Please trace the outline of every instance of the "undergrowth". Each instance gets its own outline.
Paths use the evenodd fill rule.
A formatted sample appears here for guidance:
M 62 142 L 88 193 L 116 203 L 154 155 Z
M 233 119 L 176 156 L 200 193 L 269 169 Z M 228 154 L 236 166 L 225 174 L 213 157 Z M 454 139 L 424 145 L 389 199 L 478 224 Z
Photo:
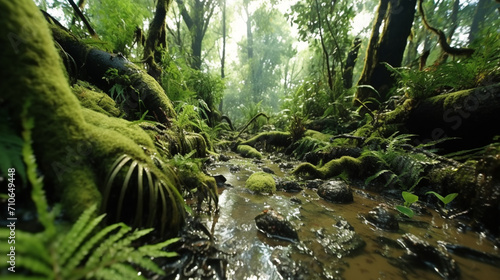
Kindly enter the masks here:
M 34 125 L 33 119 L 26 119 L 26 109 L 23 116 L 23 141 L 22 154 L 26 169 L 27 177 L 32 187 L 32 198 L 38 214 L 38 219 L 44 230 L 34 233 L 15 229 L 15 239 L 11 239 L 11 231 L 8 227 L 0 228 L 0 248 L 2 252 L 9 252 L 0 263 L 0 268 L 8 268 L 10 274 L 8 279 L 46 279 L 50 280 L 57 279 L 73 280 L 80 279 L 144 279 L 136 269 L 152 271 L 160 275 L 165 274 L 151 259 L 161 257 L 172 257 L 178 255 L 173 252 L 167 252 L 162 249 L 179 239 L 171 239 L 160 243 L 135 247 L 134 243 L 154 229 L 133 230 L 122 222 L 105 226 L 100 224 L 106 214 L 95 217 L 96 206 L 89 207 L 68 230 L 55 221 L 56 211 L 50 210 L 43 189 L 43 178 L 37 175 L 37 166 L 31 145 L 31 130 Z

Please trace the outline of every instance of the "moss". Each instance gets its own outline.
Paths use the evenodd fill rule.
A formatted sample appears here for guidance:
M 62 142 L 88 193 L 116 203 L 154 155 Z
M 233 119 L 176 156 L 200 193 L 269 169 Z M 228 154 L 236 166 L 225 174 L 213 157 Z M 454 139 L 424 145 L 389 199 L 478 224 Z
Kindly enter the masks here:
M 257 193 L 271 193 L 271 194 L 276 192 L 276 184 L 274 179 L 271 174 L 270 174 L 263 172 L 258 172 L 254 173 L 249 177 L 245 183 L 245 187 Z
M 262 158 L 262 154 L 254 148 L 248 145 L 238 145 L 237 148 L 237 152 L 244 157 L 251 158 L 261 159 Z
M 244 141 L 239 144 L 244 145 L 248 145 L 253 146 L 258 142 L 265 142 L 270 145 L 285 147 L 290 146 L 288 145 L 292 144 L 292 139 L 290 133 L 286 132 L 274 131 L 270 131 L 272 132 L 264 132 L 257 135 L 248 140 Z
M 303 163 L 296 167 L 292 172 L 292 174 L 297 175 L 309 174 L 311 176 L 315 178 L 325 179 L 341 175 L 342 173 L 346 173 L 350 176 L 358 176 L 363 170 L 363 163 L 361 159 L 348 156 L 344 156 L 340 158 L 332 160 L 320 167 L 315 166 L 309 163 Z
M 80 101 L 80 104 L 84 107 L 100 113 L 102 113 L 110 117 L 119 117 L 122 113 L 119 108 L 117 108 L 115 101 L 106 94 L 102 92 L 98 92 L 90 90 L 84 87 L 76 84 L 73 88 L 74 93 Z
M 109 114 L 101 113 L 81 107 L 80 103 L 68 84 L 64 75 L 62 62 L 56 51 L 46 22 L 39 10 L 31 0 L 0 1 L 0 53 L 0 74 L 2 78 L 0 105 L 8 111 L 14 124 L 20 128 L 20 112 L 28 103 L 27 114 L 35 119 L 35 126 L 32 131 L 34 153 L 45 180 L 45 191 L 51 200 L 61 200 L 65 212 L 71 219 L 75 219 L 92 204 L 101 204 L 103 199 L 99 188 L 106 185 L 106 177 L 114 163 L 120 156 L 127 155 L 133 160 L 120 167 L 114 180 L 119 187 L 126 185 L 124 176 L 134 163 L 143 166 L 141 173 L 148 173 L 141 177 L 137 172 L 129 174 L 136 177 L 130 181 L 138 182 L 140 178 L 151 175 L 165 184 L 169 202 L 177 201 L 176 206 L 167 205 L 170 214 L 154 221 L 157 225 L 168 226 L 173 232 L 181 224 L 184 211 L 182 198 L 178 196 L 176 176 L 172 168 L 164 164 L 160 170 L 151 158 L 156 154 L 155 146 L 150 136 L 138 126 L 123 120 L 109 117 Z M 177 207 L 179 216 L 171 216 L 173 207 Z M 136 209 L 134 205 L 129 205 L 131 209 Z M 137 201 L 137 197 L 132 197 L 131 200 Z M 161 103 L 169 103 L 165 99 Z
M 304 136 L 306 136 L 314 138 L 320 140 L 324 142 L 329 142 L 332 135 L 324 134 L 320 132 L 313 130 L 306 130 L 306 133 L 305 131 Z

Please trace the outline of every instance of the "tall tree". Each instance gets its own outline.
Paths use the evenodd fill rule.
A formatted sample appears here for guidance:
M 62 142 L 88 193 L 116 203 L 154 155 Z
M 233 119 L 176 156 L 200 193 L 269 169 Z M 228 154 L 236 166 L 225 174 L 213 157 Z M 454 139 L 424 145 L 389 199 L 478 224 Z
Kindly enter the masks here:
M 144 61 L 146 62 L 149 74 L 157 80 L 160 78 L 162 70 L 159 64 L 162 59 L 162 55 L 161 51 L 166 47 L 166 26 L 165 21 L 167 12 L 172 0 L 158 0 L 157 2 L 155 15 L 150 25 L 144 49 Z
M 397 67 L 401 66 L 402 59 L 410 33 L 416 9 L 416 0 L 401 1 L 389 0 L 380 0 L 380 2 L 367 51 L 364 67 L 358 85 L 371 85 L 379 94 L 375 93 L 374 90 L 366 87 L 359 87 L 356 93 L 355 99 L 355 103 L 362 103 L 373 97 L 379 100 L 383 100 L 395 81 L 390 72 L 383 63 L 387 63 L 393 67 Z M 382 29 L 382 33 L 378 32 Z M 375 106 L 371 105 L 372 109 Z
M 206 33 L 211 19 L 218 4 L 217 0 L 190 0 L 189 7 L 189 11 L 187 8 L 183 0 L 176 0 L 176 1 L 180 8 L 182 17 L 192 36 L 191 45 L 191 67 L 198 70 L 201 69 L 202 58 L 202 45 L 203 39 Z

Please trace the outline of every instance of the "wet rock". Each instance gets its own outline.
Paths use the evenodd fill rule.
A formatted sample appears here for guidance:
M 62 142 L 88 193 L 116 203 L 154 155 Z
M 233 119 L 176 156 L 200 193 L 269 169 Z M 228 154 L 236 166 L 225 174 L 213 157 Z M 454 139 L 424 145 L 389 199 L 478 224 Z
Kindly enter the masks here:
M 225 162 L 230 160 L 231 158 L 232 157 L 222 154 L 220 154 L 219 159 L 220 161 L 224 161 Z
M 216 174 L 218 175 L 214 175 L 211 177 L 215 178 L 216 183 L 218 187 L 225 187 L 225 182 L 228 180 L 225 178 L 226 177 L 220 174 Z
M 318 195 L 324 199 L 330 202 L 337 203 L 348 203 L 353 202 L 353 196 L 351 188 L 343 181 L 335 180 L 333 181 L 328 181 L 319 186 L 318 191 Z
M 500 265 L 500 257 L 473 249 L 458 244 L 454 244 L 441 241 L 437 242 L 449 252 L 453 254 L 480 262 L 489 264 L 499 268 Z
M 272 209 L 268 209 L 270 210 L 265 210 L 260 214 L 255 217 L 255 221 L 258 229 L 266 234 L 271 237 L 276 238 L 282 239 L 290 241 L 298 241 L 298 235 L 295 229 L 292 224 L 288 221 L 280 214 L 276 211 Z
M 229 166 L 229 170 L 232 174 L 233 173 L 240 171 L 241 167 L 240 169 L 240 166 L 235 165 L 231 165 Z
M 262 171 L 270 174 L 275 174 L 275 172 L 271 169 L 267 167 L 262 167 Z
M 294 165 L 292 163 L 288 162 L 283 162 L 278 164 L 279 168 L 284 169 L 290 169 L 294 167 Z
M 444 279 L 451 280 L 460 278 L 460 273 L 457 265 L 448 253 L 433 246 L 415 236 L 415 235 L 407 233 L 400 239 L 397 241 L 406 249 L 406 253 L 401 257 L 405 262 L 409 262 L 411 266 L 416 265 L 421 265 L 427 267 L 436 272 Z
M 302 204 L 302 200 L 300 200 L 300 199 L 296 197 L 293 197 L 289 200 L 292 202 L 298 204 Z
M 281 276 L 281 279 L 292 279 L 297 280 L 308 279 L 309 274 L 307 266 L 301 264 L 300 262 L 296 263 L 291 257 L 290 253 L 282 249 L 278 248 L 272 252 L 271 257 L 271 261 L 275 266 L 278 272 Z
M 310 189 L 318 189 L 324 181 L 320 179 L 316 179 L 312 180 L 308 180 L 305 182 L 305 186 Z
M 362 250 L 366 246 L 366 242 L 355 232 L 353 227 L 345 220 L 340 220 L 335 226 L 335 233 L 327 233 L 325 229 L 320 229 L 316 234 L 318 241 L 322 246 L 326 252 L 338 258 L 341 258 L 345 256 L 350 256 Z
M 294 181 L 280 181 L 279 183 L 278 181 L 277 188 L 278 190 L 282 190 L 288 192 L 298 192 L 302 191 L 302 188 L 298 182 Z
M 384 206 L 379 205 L 372 210 L 368 212 L 368 213 L 365 217 L 366 221 L 371 224 L 381 229 L 391 231 L 395 231 L 399 230 L 399 225 L 396 216 L 392 213 Z

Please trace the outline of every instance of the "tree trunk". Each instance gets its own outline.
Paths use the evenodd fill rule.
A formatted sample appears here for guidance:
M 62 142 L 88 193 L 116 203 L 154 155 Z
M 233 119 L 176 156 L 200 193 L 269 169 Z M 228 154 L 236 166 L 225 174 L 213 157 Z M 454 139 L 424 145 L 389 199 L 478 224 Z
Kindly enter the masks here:
M 348 89 L 352 87 L 353 79 L 353 71 L 358 55 L 359 50 L 362 42 L 360 38 L 356 37 L 354 40 L 350 50 L 347 56 L 345 66 L 344 64 L 343 78 L 344 88 Z
M 76 75 L 78 79 L 85 80 L 108 92 L 115 83 L 109 83 L 103 79 L 109 69 L 113 68 L 118 70 L 119 75 L 126 75 L 130 78 L 128 84 L 121 84 L 126 90 L 126 101 L 124 105 L 124 109 L 129 116 L 133 116 L 138 112 L 148 110 L 150 115 L 155 118 L 160 122 L 168 125 L 173 117 L 174 119 L 176 114 L 169 99 L 158 82 L 145 72 L 123 57 L 119 55 L 110 54 L 101 50 L 86 45 L 70 34 L 56 25 L 50 25 L 54 38 L 64 51 L 70 55 L 72 60 L 66 64 L 72 65 L 77 72 Z M 140 108 L 143 104 L 146 108 Z
M 364 87 L 358 88 L 355 99 L 356 103 L 364 102 L 373 97 L 382 102 L 393 85 L 395 81 L 391 73 L 384 64 L 385 62 L 394 67 L 400 67 L 402 59 L 415 14 L 416 0 L 398 1 L 381 0 L 378 10 L 376 19 L 368 47 L 365 63 L 358 85 L 371 85 L 378 93 L 376 93 L 371 89 Z M 382 34 L 378 33 L 382 23 L 384 24 Z M 371 108 L 375 108 L 376 104 L 366 104 Z
M 469 44 L 473 42 L 477 35 L 480 30 L 481 23 L 483 22 L 488 12 L 488 7 L 489 2 L 493 2 L 490 0 L 479 0 L 477 4 L 476 8 L 471 25 L 468 39 L 469 43 Z
M 226 0 L 223 0 L 222 15 L 222 44 L 221 65 L 221 78 L 224 79 L 225 77 L 225 65 L 226 45 Z M 223 109 L 223 98 L 221 98 L 221 100 L 219 104 L 219 111 L 222 115 Z
M 458 138 L 446 141 L 440 146 L 449 152 L 480 147 L 491 143 L 494 136 L 500 134 L 500 130 L 498 126 L 492 125 L 500 122 L 500 116 L 497 112 L 500 107 L 500 83 L 488 86 L 441 95 L 424 100 L 418 103 L 416 107 L 412 110 L 406 123 L 409 133 L 415 134 L 419 135 L 419 143 L 425 143 L 432 141 L 442 140 L 447 137 L 456 137 Z
M 148 74 L 154 78 L 158 81 L 160 78 L 162 71 L 161 67 L 159 65 L 162 60 L 162 51 L 166 46 L 166 29 L 165 24 L 166 16 L 167 12 L 172 0 L 158 0 L 154 17 L 151 23 L 149 28 L 148 35 L 144 49 L 144 54 L 143 59 L 147 66 Z

